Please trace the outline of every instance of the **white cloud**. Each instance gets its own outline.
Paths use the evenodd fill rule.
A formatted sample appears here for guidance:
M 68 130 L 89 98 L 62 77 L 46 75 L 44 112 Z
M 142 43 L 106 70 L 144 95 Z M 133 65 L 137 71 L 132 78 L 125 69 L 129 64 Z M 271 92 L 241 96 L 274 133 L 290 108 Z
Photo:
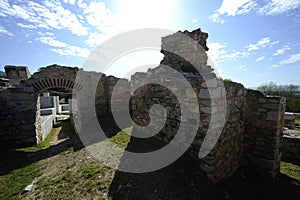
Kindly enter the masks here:
M 8 15 L 10 16 L 14 16 L 16 13 L 10 6 L 9 1 L 7 0 L 0 0 L 0 6 L 1 12 L 1 16 L 5 16 L 4 17 Z
M 288 11 L 298 8 L 300 5 L 300 1 L 298 0 L 271 0 L 271 2 L 270 2 L 264 6 L 259 9 L 258 13 L 266 15 L 272 15 L 270 16 L 276 15 L 283 14 L 287 12 Z
M 12 5 L 12 8 L 15 12 L 17 17 L 21 18 L 25 20 L 28 20 L 31 16 L 32 15 L 34 14 L 32 13 L 27 11 L 23 8 L 17 5 Z
M 244 47 L 248 49 L 248 51 L 251 51 L 258 50 L 263 47 L 265 47 L 270 43 L 270 39 L 268 37 L 264 37 L 266 38 L 263 38 L 256 43 L 257 44 L 250 44 Z
M 51 33 L 44 33 L 38 32 L 39 36 L 40 35 L 42 36 L 36 39 L 37 40 L 51 47 L 55 47 L 50 49 L 53 52 L 60 54 L 60 55 L 69 56 L 79 57 L 86 58 L 89 56 L 90 52 L 88 49 L 79 47 L 77 46 L 70 45 L 64 42 L 62 42 L 56 39 L 54 35 Z
M 76 15 L 69 10 L 66 9 L 61 6 L 60 3 L 54 3 L 46 1 L 44 5 L 48 8 L 50 8 L 50 12 L 46 13 L 39 13 L 39 16 L 41 16 L 44 18 L 44 22 L 47 24 L 51 27 L 59 30 L 63 29 L 67 29 L 68 30 L 72 33 L 78 36 L 84 36 L 88 34 L 88 28 L 84 27 L 79 21 Z
M 83 14 L 84 14 L 88 23 L 92 26 L 93 26 L 101 32 L 108 35 L 112 35 L 116 34 L 116 20 L 114 16 L 111 11 L 107 8 L 104 2 L 91 2 L 84 10 Z
M 241 14 L 245 14 L 253 10 L 257 5 L 258 4 L 253 1 L 250 1 L 248 2 L 242 6 L 242 8 L 238 10 L 236 14 L 240 15 Z
M 248 52 L 244 52 L 233 50 L 235 51 L 229 52 L 223 49 L 227 46 L 219 43 L 212 43 L 208 44 L 209 48 L 211 48 L 209 49 L 208 54 L 215 63 L 218 63 L 223 62 L 229 60 L 234 60 L 240 58 L 246 57 L 250 55 L 249 54 Z
M 76 1 L 77 0 L 62 0 L 66 3 L 70 3 L 68 4 L 74 5 Z
M 31 24 L 27 24 L 17 23 L 16 25 L 22 28 L 34 29 L 38 28 L 37 27 Z
M 215 13 L 208 17 L 208 18 L 214 22 L 223 23 L 226 21 L 219 16 L 223 15 L 232 16 L 244 14 L 250 12 L 257 4 L 252 0 L 223 0 L 221 7 L 214 12 Z
M 254 61 L 258 61 L 257 62 L 262 60 L 266 58 L 263 56 L 262 56 L 258 58 Z
M 279 43 L 278 39 L 277 41 L 271 42 L 270 45 L 274 45 Z
M 246 8 L 249 7 L 249 3 L 252 4 L 252 1 L 250 0 L 223 0 L 221 7 L 218 9 L 218 13 L 223 14 L 227 14 L 229 16 L 235 16 L 238 12 L 244 8 L 243 6 L 248 5 Z
M 13 34 L 4 27 L 0 25 L 0 36 L 2 35 L 15 36 Z
M 85 42 L 88 46 L 93 47 L 101 45 L 103 42 L 109 38 L 110 37 L 106 35 L 101 33 L 100 34 L 95 32 L 91 32 L 90 34 L 89 32 L 88 38 Z
M 231 53 L 229 53 L 223 56 L 225 59 L 229 60 L 233 60 L 238 58 L 245 57 L 249 56 L 249 53 L 247 52 L 234 51 Z
M 247 67 L 242 65 L 241 65 L 236 68 L 239 70 L 246 71 L 247 69 Z
M 300 53 L 296 54 L 294 54 L 290 55 L 290 57 L 286 59 L 279 62 L 279 65 L 290 64 L 300 61 Z
M 44 37 L 40 37 L 38 40 L 45 44 L 46 44 L 52 47 L 67 47 L 68 45 L 66 43 L 56 40 L 56 38 L 49 36 L 42 36 Z
M 210 43 L 208 44 L 209 48 L 209 51 L 207 52 L 210 57 L 213 61 L 217 63 L 220 62 L 221 58 L 221 56 L 227 53 L 223 48 L 227 47 L 226 46 L 222 44 L 218 43 Z
M 199 20 L 195 18 L 193 19 L 191 20 L 193 21 L 191 21 L 194 26 L 195 27 L 199 27 L 200 25 Z
M 276 51 L 276 53 L 272 54 L 275 56 L 283 54 L 287 51 L 291 49 L 289 46 L 286 45 L 284 46 Z
M 79 47 L 77 46 L 67 46 L 66 48 L 60 49 L 50 49 L 54 52 L 64 56 L 70 56 L 86 58 L 89 56 L 90 52 L 88 49 Z
M 254 11 L 260 14 L 265 15 L 269 15 L 271 16 L 278 15 L 286 13 L 291 10 L 293 10 L 299 7 L 300 7 L 300 0 L 269 0 L 268 3 L 258 8 L 258 1 L 254 0 L 223 0 L 220 8 L 216 10 L 213 14 L 209 16 L 209 19 L 214 22 L 220 23 L 224 24 L 226 20 L 222 19 L 222 16 L 234 16 L 248 13 L 252 11 Z
M 84 1 L 82 0 L 77 0 L 77 4 L 79 8 L 86 9 L 87 8 L 87 4 L 82 2 Z
M 217 23 L 224 24 L 225 22 L 225 20 L 220 18 L 220 14 L 216 13 L 215 13 L 210 16 L 209 17 L 210 20 Z
M 28 28 L 31 24 L 31 27 L 35 26 L 41 28 L 63 30 L 69 30 L 73 34 L 79 36 L 83 36 L 88 35 L 88 28 L 84 26 L 78 19 L 76 15 L 69 10 L 62 7 L 60 3 L 56 1 L 51 1 L 45 0 L 43 5 L 32 1 L 27 2 L 21 6 L 17 5 L 9 4 L 7 0 L 1 0 L 0 3 L 1 12 L 1 16 L 9 16 L 22 19 L 28 22 L 27 27 L 22 28 Z M 18 25 L 21 27 L 23 25 Z

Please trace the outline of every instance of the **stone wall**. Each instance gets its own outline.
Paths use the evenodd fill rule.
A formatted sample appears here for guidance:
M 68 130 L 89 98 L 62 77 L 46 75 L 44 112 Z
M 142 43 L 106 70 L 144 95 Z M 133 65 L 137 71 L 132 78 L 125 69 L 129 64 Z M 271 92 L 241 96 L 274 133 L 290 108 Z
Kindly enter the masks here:
M 295 128 L 296 115 L 293 113 L 285 112 L 284 121 L 284 127 L 285 127 L 289 129 L 294 130 Z
M 24 88 L 10 88 L 0 93 L 0 140 L 1 146 L 10 147 L 19 147 L 30 146 L 36 144 L 41 138 L 36 134 L 36 130 L 40 130 L 41 127 L 39 113 L 39 98 L 38 94 L 34 92 L 29 90 L 29 91 Z
M 40 107 L 41 109 L 48 108 L 56 108 L 55 100 L 53 96 L 45 97 L 47 96 L 41 96 L 40 99 Z
M 137 134 L 147 131 L 150 136 L 156 129 L 161 131 L 154 136 L 167 143 L 175 139 L 181 123 L 198 119 L 193 116 L 200 108 L 199 122 L 198 126 L 188 128 L 185 136 L 174 142 L 178 148 L 189 145 L 190 132 L 198 131 L 189 150 L 190 155 L 199 161 L 201 167 L 211 179 L 217 182 L 224 180 L 234 173 L 242 165 L 249 166 L 255 170 L 260 172 L 266 176 L 274 178 L 279 173 L 280 149 L 283 125 L 283 117 L 285 106 L 285 98 L 275 97 L 266 97 L 258 92 L 246 89 L 240 84 L 229 82 L 224 82 L 216 78 L 212 68 L 206 65 L 207 58 L 203 44 L 202 36 L 206 39 L 207 35 L 199 30 L 192 32 L 182 32 L 187 35 L 202 45 L 203 49 L 197 49 L 194 43 L 183 37 L 181 32 L 162 38 L 162 52 L 164 56 L 160 66 L 145 73 L 136 73 L 131 79 L 133 93 L 131 109 L 133 118 L 136 124 L 146 126 L 147 128 L 133 127 Z M 183 117 L 179 107 L 185 104 L 192 104 L 190 95 L 195 92 L 199 105 L 189 110 L 189 115 Z M 213 145 L 213 149 L 205 156 L 201 157 L 202 150 Z M 151 108 L 156 104 L 160 104 L 166 111 L 161 111 Z M 184 86 L 183 80 L 187 80 L 192 85 L 192 90 Z M 166 120 L 166 125 L 156 124 L 157 119 Z M 179 73 L 185 78 L 177 78 Z M 171 92 L 181 91 L 176 95 Z M 220 123 L 224 114 L 225 116 L 222 123 Z M 168 70 L 165 66 L 175 70 Z M 217 137 L 217 143 L 213 143 Z M 180 96 L 181 102 L 177 100 Z M 162 126 L 161 130 L 157 128 Z
M 17 85 L 23 80 L 28 80 L 30 77 L 30 73 L 28 67 L 24 66 L 14 66 L 6 65 L 5 68 L 5 72 L 8 78 L 11 85 Z
M 39 71 L 33 74 L 30 79 L 21 82 L 20 86 L 27 87 L 32 87 L 34 88 L 36 92 L 41 93 L 46 90 L 50 88 L 63 88 L 75 91 L 79 91 L 81 86 L 77 83 L 75 81 L 77 73 L 79 69 L 75 67 L 71 67 L 61 66 L 55 64 L 49 66 L 40 68 Z
M 53 126 L 56 121 L 56 113 L 55 108 L 51 108 L 47 109 L 41 109 L 42 114 L 40 118 L 41 118 L 41 130 L 40 134 L 41 136 L 41 140 L 45 140 L 48 135 L 53 127 Z M 48 115 L 43 115 L 43 111 L 47 114 Z
M 279 172 L 281 143 L 285 104 L 285 99 L 280 97 L 267 97 L 259 92 L 245 89 L 241 84 L 230 82 L 224 82 L 216 76 L 213 68 L 207 65 L 206 44 L 207 34 L 199 29 L 191 32 L 179 32 L 162 39 L 162 51 L 164 58 L 159 66 L 144 73 L 137 73 L 132 76 L 130 81 L 95 72 L 86 72 L 81 69 L 54 65 L 42 68 L 28 80 L 21 82 L 19 88 L 12 88 L 0 93 L 0 141 L 4 143 L 9 142 L 17 146 L 26 146 L 34 144 L 41 140 L 40 103 L 39 93 L 49 88 L 58 87 L 74 90 L 73 97 L 76 103 L 76 112 L 73 117 L 77 130 L 84 130 L 83 126 L 88 126 L 87 135 L 94 130 L 97 136 L 98 127 L 90 127 L 92 121 L 106 117 L 113 122 L 112 112 L 125 112 L 129 110 L 134 122 L 133 136 L 149 137 L 153 136 L 161 140 L 165 143 L 172 143 L 176 148 L 186 150 L 197 161 L 201 167 L 213 181 L 220 182 L 232 175 L 239 167 L 243 165 L 255 170 L 268 177 L 274 178 Z
M 273 178 L 280 172 L 280 168 L 281 152 L 280 152 L 283 128 L 285 107 L 285 98 L 279 97 L 267 97 L 258 91 L 248 90 L 246 100 L 246 107 L 245 130 L 245 164 L 251 167 L 263 175 L 267 177 Z
M 193 115 L 200 112 L 198 126 L 188 122 L 186 125 L 191 127 L 185 127 L 186 134 L 175 143 L 178 148 L 183 146 L 191 146 L 188 150 L 190 155 L 194 158 L 199 161 L 201 167 L 211 179 L 217 182 L 226 179 L 236 171 L 242 162 L 243 158 L 243 151 L 245 100 L 246 90 L 241 84 L 233 83 L 225 83 L 225 88 L 223 81 L 216 79 L 211 79 L 209 87 L 199 74 L 189 73 L 182 73 L 193 87 L 192 92 L 183 88 L 183 80 L 178 77 L 176 71 L 172 74 L 162 66 L 158 67 L 145 73 L 138 73 L 131 77 L 132 88 L 138 88 L 133 95 L 131 109 L 133 120 L 139 125 L 145 126 L 151 122 L 154 126 L 145 128 L 141 128 L 134 126 L 136 134 L 146 134 L 153 135 L 156 131 L 160 130 L 155 136 L 157 138 L 168 144 L 175 138 L 181 122 L 196 120 Z M 203 146 L 204 139 L 207 134 L 213 135 L 217 133 L 221 129 L 220 136 L 213 148 L 208 155 L 199 160 L 199 153 L 201 146 Z M 186 116 L 182 115 L 180 108 L 183 104 L 192 104 L 191 94 L 196 93 L 197 107 L 192 107 Z M 165 114 L 160 111 L 151 110 L 151 107 L 156 104 L 161 105 L 165 110 Z M 184 102 L 179 102 L 176 96 L 170 91 L 179 91 Z M 190 145 L 190 132 L 197 131 L 195 139 L 192 138 L 192 144 Z M 165 117 L 166 124 L 160 129 L 161 124 L 152 121 L 163 121 Z M 218 123 L 223 112 L 225 119 L 224 124 Z M 169 87 L 165 87 L 157 84 L 146 84 L 157 81 Z M 226 113 L 222 104 L 226 103 L 228 109 Z M 227 102 L 221 97 L 227 95 Z M 210 125 L 211 120 L 215 120 L 212 126 Z M 207 139 L 204 143 L 210 143 Z M 210 133 L 207 132 L 210 126 Z M 143 85 L 145 86 L 139 88 L 137 87 Z
M 293 163 L 297 165 L 300 165 L 300 136 L 298 131 L 297 135 L 285 135 L 283 136 L 282 151 L 282 160 L 288 162 Z

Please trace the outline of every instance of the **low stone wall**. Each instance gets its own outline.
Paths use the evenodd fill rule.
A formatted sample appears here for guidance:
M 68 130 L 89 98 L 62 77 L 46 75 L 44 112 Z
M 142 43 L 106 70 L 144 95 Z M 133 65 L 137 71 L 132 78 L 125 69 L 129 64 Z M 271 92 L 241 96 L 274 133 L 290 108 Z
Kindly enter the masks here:
M 282 149 L 281 147 L 282 153 L 282 160 L 288 162 L 293 163 L 297 165 L 300 165 L 300 132 L 297 132 L 297 134 L 284 135 L 283 138 Z
M 45 140 L 48 135 L 53 127 L 53 123 L 54 125 L 56 118 L 55 120 L 55 115 L 43 115 L 45 116 L 41 116 L 41 131 L 40 136 L 41 134 L 41 140 Z
M 47 108 L 51 108 L 56 107 L 55 100 L 53 96 L 46 97 L 44 96 L 40 96 L 40 108 L 42 109 Z

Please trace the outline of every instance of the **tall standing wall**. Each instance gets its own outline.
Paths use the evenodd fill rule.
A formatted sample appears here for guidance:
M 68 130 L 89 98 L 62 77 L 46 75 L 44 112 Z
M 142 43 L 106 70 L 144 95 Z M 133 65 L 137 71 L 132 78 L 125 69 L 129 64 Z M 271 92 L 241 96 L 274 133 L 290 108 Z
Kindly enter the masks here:
M 246 107 L 245 130 L 245 154 L 244 156 L 245 164 L 261 174 L 266 177 L 273 178 L 280 172 L 281 148 L 283 128 L 284 121 L 285 103 L 285 98 L 279 97 L 267 97 L 258 91 L 248 90 L 246 98 Z

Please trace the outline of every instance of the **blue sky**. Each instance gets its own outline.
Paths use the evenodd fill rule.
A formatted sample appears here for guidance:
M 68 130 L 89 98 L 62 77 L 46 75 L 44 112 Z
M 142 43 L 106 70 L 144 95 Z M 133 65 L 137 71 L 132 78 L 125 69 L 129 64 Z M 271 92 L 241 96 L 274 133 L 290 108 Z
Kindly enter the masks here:
M 266 82 L 273 81 L 279 84 L 295 84 L 300 85 L 300 0 L 217 0 L 213 1 L 195 0 L 118 0 L 104 1 L 66 0 L 60 1 L 42 0 L 38 1 L 0 0 L 0 70 L 3 71 L 6 64 L 28 66 L 31 73 L 36 72 L 38 68 L 55 63 L 64 65 L 81 67 L 88 55 L 105 40 L 123 32 L 139 28 L 163 28 L 175 31 L 180 30 L 200 28 L 204 31 L 209 33 L 208 44 L 209 49 L 208 54 L 215 64 L 223 78 L 229 78 L 235 81 L 243 83 L 246 87 L 254 87 Z M 154 63 L 159 62 L 161 56 L 157 57 Z

